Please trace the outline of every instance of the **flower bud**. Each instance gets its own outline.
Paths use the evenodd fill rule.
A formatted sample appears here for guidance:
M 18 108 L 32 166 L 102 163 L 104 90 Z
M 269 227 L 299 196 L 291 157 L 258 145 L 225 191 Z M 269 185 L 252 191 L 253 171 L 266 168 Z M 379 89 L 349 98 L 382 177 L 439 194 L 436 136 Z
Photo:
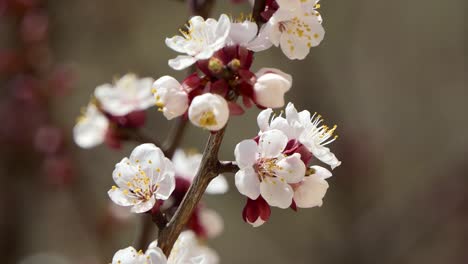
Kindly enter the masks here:
M 251 200 L 253 199 L 248 198 L 245 206 L 242 213 L 244 221 L 245 221 L 255 227 L 261 226 L 263 224 L 269 219 L 271 212 L 270 206 L 268 204 L 260 195 L 256 200 Z
M 231 70 L 236 71 L 240 68 L 241 64 L 240 60 L 236 58 L 232 60 L 231 60 L 228 65 L 228 66 Z
M 225 126 L 228 120 L 229 116 L 229 110 L 227 102 L 224 98 L 216 94 L 206 93 L 207 94 L 200 95 L 194 98 L 190 106 L 188 114 L 189 114 L 189 118 L 194 125 L 200 127 L 213 131 L 219 130 Z
M 221 72 L 223 70 L 224 66 L 223 62 L 219 59 L 215 57 L 213 57 L 209 59 L 208 65 L 208 69 L 212 72 L 216 74 Z
M 285 73 L 279 70 L 275 69 L 264 68 L 256 73 L 257 77 L 257 80 L 254 86 L 255 98 L 257 103 L 263 107 L 276 108 L 284 106 L 284 94 L 291 88 L 292 84 L 292 79 L 291 75 Z
M 83 148 L 90 148 L 98 145 L 104 142 L 106 135 L 108 129 L 109 123 L 108 119 L 102 114 L 94 104 L 89 104 L 87 108 L 83 112 L 82 116 L 79 117 L 73 131 L 74 140 L 77 145 Z
M 185 113 L 188 107 L 188 95 L 185 91 L 182 86 L 177 80 L 170 76 L 163 76 L 154 82 L 153 87 L 153 93 L 156 99 L 156 105 L 159 107 L 159 111 L 163 112 L 164 116 L 169 120 L 182 115 Z

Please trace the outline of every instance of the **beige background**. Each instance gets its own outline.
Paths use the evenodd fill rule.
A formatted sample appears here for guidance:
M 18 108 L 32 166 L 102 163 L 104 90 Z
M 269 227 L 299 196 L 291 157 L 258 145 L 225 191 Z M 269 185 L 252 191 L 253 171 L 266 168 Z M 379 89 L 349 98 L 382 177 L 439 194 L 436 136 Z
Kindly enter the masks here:
M 339 141 L 332 146 L 343 163 L 335 172 L 323 207 L 298 211 L 273 209 L 271 221 L 260 228 L 254 229 L 242 221 L 241 212 L 245 201 L 232 184 L 228 195 L 206 197 L 206 202 L 224 216 L 226 228 L 224 234 L 210 243 L 221 255 L 223 263 L 427 263 L 466 263 L 468 256 L 466 252 L 468 232 L 467 158 L 468 136 L 466 69 L 466 26 L 464 1 L 406 0 L 383 1 L 369 0 L 342 1 L 324 0 L 321 7 L 326 35 L 324 42 L 303 61 L 290 61 L 277 49 L 257 54 L 254 68 L 276 67 L 294 75 L 294 87 L 286 96 L 299 108 L 321 113 L 329 123 L 338 125 Z M 55 102 L 56 119 L 70 130 L 81 106 L 85 105 L 95 86 L 130 71 L 155 78 L 168 74 L 181 78 L 184 72 L 176 72 L 167 67 L 167 60 L 177 55 L 164 46 L 164 38 L 175 34 L 188 16 L 185 4 L 174 0 L 115 0 L 99 1 L 83 0 L 79 1 L 50 1 L 54 52 L 57 61 L 70 63 L 78 77 L 73 94 L 64 100 Z M 137 222 L 132 222 L 112 230 L 106 241 L 98 241 L 93 227 L 94 219 L 100 219 L 109 201 L 106 192 L 112 184 L 111 172 L 115 163 L 130 152 L 133 146 L 129 144 L 121 152 L 114 152 L 104 147 L 88 150 L 74 149 L 81 173 L 79 184 L 70 191 L 54 191 L 26 183 L 18 188 L 25 198 L 15 202 L 21 209 L 21 231 L 18 243 L 20 255 L 27 256 L 41 253 L 62 255 L 72 263 L 104 263 L 110 260 L 114 250 L 127 246 L 134 238 Z M 224 159 L 232 159 L 234 144 L 257 133 L 255 118 L 258 110 L 254 109 L 242 117 L 234 117 L 230 123 L 221 153 Z M 158 112 L 152 111 L 147 131 L 162 139 L 170 125 Z M 190 126 L 183 146 L 202 148 L 208 133 Z M 247 12 L 248 5 L 233 7 L 225 0 L 217 4 L 213 14 Z M 234 176 L 228 175 L 231 184 Z

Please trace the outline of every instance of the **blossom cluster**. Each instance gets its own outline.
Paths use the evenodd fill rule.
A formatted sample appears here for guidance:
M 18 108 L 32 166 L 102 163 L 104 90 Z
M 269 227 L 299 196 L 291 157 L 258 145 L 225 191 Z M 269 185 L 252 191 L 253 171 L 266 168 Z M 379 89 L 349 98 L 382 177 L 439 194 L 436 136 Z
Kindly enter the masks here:
M 292 89 L 292 76 L 276 68 L 266 67 L 254 70 L 254 54 L 276 46 L 290 59 L 304 59 L 312 48 L 322 41 L 324 34 L 321 17 L 317 10 L 320 6 L 317 0 L 267 0 L 259 18 L 255 22 L 251 16 L 234 19 L 223 14 L 217 19 L 193 16 L 180 34 L 165 40 L 167 47 L 181 54 L 167 63 L 174 70 L 190 69 L 190 74 L 180 81 L 168 75 L 157 78 L 139 78 L 133 74 L 127 74 L 113 83 L 98 86 L 74 129 L 74 138 L 79 147 L 88 148 L 104 143 L 112 147 L 118 147 L 145 124 L 145 111 L 154 106 L 169 120 L 176 118 L 189 121 L 194 125 L 215 133 L 225 127 L 231 115 L 242 115 L 245 110 L 255 105 L 262 110 L 256 119 L 260 130 L 254 138 L 241 141 L 234 150 L 236 170 L 234 182 L 238 191 L 248 199 L 242 214 L 244 220 L 257 228 L 269 219 L 272 207 L 297 209 L 321 206 L 323 198 L 329 186 L 326 179 L 332 176 L 329 170 L 316 164 L 316 159 L 333 169 L 342 164 L 327 146 L 336 139 L 335 133 L 336 127 L 325 126 L 320 115 L 312 115 L 306 110 L 298 112 L 291 102 L 286 106 L 285 115 L 273 116 L 273 108 L 285 107 L 285 94 Z M 130 208 L 131 212 L 155 216 L 173 217 L 187 197 L 193 181 L 205 155 L 183 150 L 167 151 L 152 143 L 145 143 L 136 147 L 129 156 L 117 163 L 112 175 L 115 184 L 108 192 L 108 196 L 117 205 Z M 193 210 L 177 243 L 167 258 L 157 246 L 157 242 L 151 244 L 145 252 L 130 247 L 117 251 L 111 263 L 218 263 L 218 255 L 198 242 L 219 235 L 223 229 L 223 219 L 213 210 L 200 203 Z M 228 191 L 228 184 L 224 175 L 217 175 L 205 191 L 210 194 L 222 194 Z
M 243 213 L 244 220 L 256 227 L 267 221 L 270 216 L 270 206 L 278 207 L 283 209 L 291 207 L 296 211 L 298 207 L 308 208 L 322 205 L 322 200 L 329 186 L 326 179 L 332 176 L 331 171 L 317 165 L 310 166 L 313 157 L 328 165 L 333 169 L 342 164 L 326 146 L 334 141 L 338 136 L 333 136 L 336 126 L 331 128 L 321 124 L 323 120 L 320 115 L 315 114 L 311 116 L 310 112 L 305 110 L 298 113 L 293 104 L 289 103 L 286 108 L 285 117 L 279 116 L 270 118 L 272 114 L 272 109 L 262 110 L 257 119 L 260 130 L 259 135 L 252 139 L 245 140 L 236 145 L 235 152 L 236 160 L 240 169 L 235 176 L 235 184 L 240 193 L 248 197 Z

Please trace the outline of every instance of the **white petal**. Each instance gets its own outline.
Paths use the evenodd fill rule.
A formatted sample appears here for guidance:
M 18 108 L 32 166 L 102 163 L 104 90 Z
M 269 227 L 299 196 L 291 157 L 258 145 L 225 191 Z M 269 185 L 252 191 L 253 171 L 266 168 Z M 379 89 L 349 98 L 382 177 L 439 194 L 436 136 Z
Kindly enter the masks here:
M 186 52 L 185 47 L 187 45 L 187 41 L 184 37 L 176 35 L 177 36 L 175 36 L 171 38 L 166 38 L 165 40 L 165 44 L 170 48 L 180 53 L 184 53 Z
M 311 175 L 312 176 L 305 177 L 303 181 L 299 185 L 299 186 L 295 188 L 294 196 L 294 200 L 297 206 L 303 208 L 309 208 L 322 205 L 322 200 L 325 195 L 327 190 L 329 186 L 327 182 L 322 178 Z
M 295 153 L 292 155 L 284 158 L 278 161 L 277 164 L 281 169 L 276 170 L 275 172 L 278 177 L 288 183 L 296 183 L 301 181 L 304 177 L 306 171 L 306 167 L 301 158 L 301 154 Z
M 122 206 L 130 206 L 134 204 L 132 199 L 125 195 L 121 189 L 114 189 L 114 188 L 108 191 L 109 198 L 116 204 Z
M 265 179 L 260 183 L 260 192 L 262 196 L 269 205 L 277 207 L 285 209 L 291 206 L 293 195 L 293 189 L 289 184 L 281 182 L 281 181 L 275 178 L 271 178 Z
M 151 93 L 151 84 L 154 80 L 151 78 L 145 78 L 139 79 L 135 74 L 127 74 L 115 82 L 115 85 L 106 84 L 96 87 L 94 94 L 104 111 L 115 116 L 123 116 L 133 111 L 144 110 L 154 105 Z
M 112 260 L 112 264 L 136 264 L 137 256 L 137 251 L 132 247 L 128 247 L 124 249 L 122 249 L 120 250 L 115 253 Z
M 161 149 L 151 143 L 146 143 L 138 146 L 133 150 L 129 158 L 131 162 L 137 166 L 140 166 L 140 169 L 144 171 L 149 178 L 153 175 L 153 171 L 158 170 L 165 171 L 165 164 L 164 159 L 165 157 Z
M 207 193 L 212 194 L 223 194 L 227 192 L 229 187 L 228 183 L 226 179 L 223 175 L 219 175 L 211 181 L 206 190 Z
M 190 66 L 196 62 L 196 60 L 195 58 L 191 56 L 180 55 L 175 58 L 176 59 L 171 59 L 168 61 L 168 65 L 172 68 L 176 70 L 182 70 Z
M 295 139 L 294 134 L 294 130 L 289 124 L 285 118 L 281 117 L 275 117 L 270 124 L 270 129 L 276 129 L 282 131 L 288 138 L 289 139 Z
M 282 0 L 277 0 L 277 2 L 279 6 L 281 9 L 294 10 L 300 7 L 300 1 Z
M 232 23 L 231 26 L 231 30 L 229 34 L 229 38 L 231 42 L 231 44 L 236 45 L 246 46 L 249 42 L 255 38 L 257 34 L 258 28 L 256 23 L 247 20 L 241 23 Z
M 156 200 L 154 196 L 153 196 L 147 201 L 145 201 L 137 204 L 132 207 L 131 210 L 134 213 L 144 213 L 152 209 L 156 202 Z
M 138 108 L 134 110 L 144 110 L 154 106 L 154 98 L 152 94 L 152 85 L 154 81 L 154 79 L 150 78 L 142 78 L 138 80 L 138 84 L 136 94 L 136 99 L 138 102 L 137 107 Z
M 156 104 L 162 108 L 164 116 L 169 120 L 182 115 L 185 113 L 188 107 L 188 95 L 185 91 L 182 86 L 177 80 L 170 76 L 163 76 L 154 82 L 153 87 L 155 90 Z
M 273 44 L 270 40 L 269 38 L 272 27 L 270 26 L 266 26 L 269 24 L 264 24 L 261 28 L 259 33 L 258 36 L 247 45 L 246 48 L 255 52 L 258 52 L 266 50 L 270 48 Z
M 266 108 L 268 109 L 263 110 L 258 114 L 257 119 L 257 123 L 259 127 L 260 131 L 264 132 L 265 131 L 269 129 L 269 122 L 271 115 L 273 111 L 271 108 Z
M 258 103 L 263 106 L 266 107 L 276 108 L 284 106 L 284 95 L 291 87 L 291 83 L 286 79 L 279 75 L 271 73 L 268 73 L 258 78 L 254 86 L 255 98 Z
M 222 97 L 216 94 L 207 93 L 195 97 L 192 101 L 188 112 L 189 118 L 192 123 L 196 126 L 204 128 L 213 131 L 217 131 L 224 127 L 228 121 L 229 115 L 229 108 L 226 100 Z
M 266 222 L 259 217 L 255 220 L 257 221 L 251 222 L 249 222 L 248 220 L 246 221 L 254 227 L 258 227 L 264 224 Z
M 241 169 L 247 168 L 251 168 L 256 161 L 257 159 L 258 148 L 257 143 L 253 140 L 244 140 L 242 141 L 236 145 L 234 155 L 235 153 L 235 158 L 238 165 Z
M 80 117 L 77 123 L 73 129 L 73 135 L 75 143 L 79 146 L 83 148 L 91 148 L 100 144 L 104 142 L 105 136 L 108 128 L 109 122 L 107 118 L 102 114 L 99 111 L 94 105 L 90 104 L 87 108 L 84 116 Z
M 172 158 L 172 162 L 174 166 L 175 170 L 177 176 L 182 177 L 190 181 L 192 181 L 196 174 L 198 170 L 202 157 L 201 153 L 187 153 L 183 150 L 177 149 L 174 154 Z
M 224 223 L 222 217 L 215 211 L 211 209 L 203 208 L 202 208 L 199 215 L 200 219 L 200 223 L 203 227 L 206 232 L 206 234 L 208 238 L 212 238 L 216 237 L 220 235 L 224 229 Z
M 260 182 L 258 178 L 258 176 L 253 169 L 254 168 L 246 168 L 238 171 L 235 175 L 235 184 L 240 193 L 254 200 L 257 199 L 260 194 Z
M 332 175 L 332 173 L 328 170 L 320 166 L 311 166 L 311 168 L 315 170 L 314 175 L 319 178 L 322 179 L 327 179 L 331 177 Z
M 127 188 L 127 183 L 132 180 L 134 176 L 138 173 L 138 170 L 136 166 L 132 165 L 132 162 L 127 158 L 123 158 L 120 162 L 115 165 L 115 168 L 112 174 L 113 179 L 114 181 L 117 185 L 118 186 L 122 188 Z
M 293 80 L 291 75 L 284 72 L 278 69 L 274 68 L 273 68 L 266 67 L 262 68 L 255 73 L 257 77 L 259 77 L 269 73 L 271 73 L 279 75 L 288 81 L 292 86 L 292 82 Z
M 286 146 L 288 141 L 287 137 L 282 131 L 278 130 L 270 130 L 263 133 L 260 137 L 258 145 L 261 157 L 270 158 L 274 158 L 280 155 Z
M 166 257 L 160 248 L 156 247 L 157 248 L 149 248 L 145 253 L 145 255 L 149 256 L 151 261 L 151 264 L 165 264 L 167 263 L 167 259 Z
M 309 41 L 308 39 L 297 37 L 294 32 L 294 34 L 282 33 L 280 39 L 280 45 L 281 49 L 286 56 L 290 59 L 297 59 L 301 60 L 305 58 L 308 54 L 311 48 L 306 45 L 310 42 Z
M 156 182 L 159 186 L 155 194 L 157 199 L 163 200 L 167 200 L 175 189 L 175 170 L 172 163 L 169 159 L 165 158 L 164 163 L 165 161 L 165 170 L 161 172 L 161 175 L 157 178 Z
M 294 104 L 290 103 L 289 102 L 285 110 L 286 115 L 286 119 L 290 122 L 295 121 L 299 121 L 299 116 L 298 112 L 295 107 Z M 307 121 L 310 122 L 310 119 Z
M 331 152 L 329 148 L 323 146 L 317 145 L 319 146 L 314 146 L 310 149 L 314 156 L 318 159 L 326 164 L 328 164 L 333 169 L 341 165 L 341 161 L 338 160 L 335 155 Z

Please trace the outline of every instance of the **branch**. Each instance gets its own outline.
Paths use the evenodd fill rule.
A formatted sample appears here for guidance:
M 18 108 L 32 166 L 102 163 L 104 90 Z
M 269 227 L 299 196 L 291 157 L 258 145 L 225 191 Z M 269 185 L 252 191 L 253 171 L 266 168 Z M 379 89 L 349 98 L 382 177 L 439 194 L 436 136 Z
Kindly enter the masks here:
M 166 157 L 171 158 L 172 158 L 173 154 L 180 144 L 181 139 L 182 140 L 185 129 L 186 128 L 187 120 L 182 116 L 177 119 L 176 123 L 169 133 L 168 137 L 167 138 L 162 147 L 164 153 Z
M 224 173 L 236 173 L 239 169 L 237 163 L 233 161 L 220 161 L 218 164 L 218 172 L 219 174 Z
M 221 145 L 225 130 L 224 128 L 210 135 L 208 142 L 205 148 L 200 166 L 200 168 L 189 189 L 177 210 L 174 216 L 165 228 L 160 229 L 158 241 L 159 246 L 168 257 L 175 242 L 186 225 L 204 193 L 210 181 L 218 175 L 218 170 L 219 166 L 218 155 L 219 149 Z

